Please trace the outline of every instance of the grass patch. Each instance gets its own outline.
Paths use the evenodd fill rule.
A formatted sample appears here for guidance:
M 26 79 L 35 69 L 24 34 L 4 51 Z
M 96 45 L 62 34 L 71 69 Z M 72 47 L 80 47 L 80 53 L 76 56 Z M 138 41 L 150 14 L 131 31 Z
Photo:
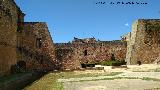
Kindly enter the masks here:
M 160 72 L 160 68 L 155 68 L 157 69 L 150 69 L 143 71 L 145 70 L 135 70 L 132 72 Z
M 108 76 L 112 76 L 120 74 L 122 72 L 116 72 L 108 74 L 103 73 L 99 74 L 80 74 L 76 75 L 75 72 L 60 72 L 58 73 L 50 73 L 46 75 L 40 79 L 36 81 L 29 86 L 24 89 L 25 90 L 63 90 L 63 84 L 62 82 L 58 82 L 58 79 L 61 79 L 59 78 L 63 79 L 76 78 L 89 77 L 104 76 L 102 75 Z M 78 82 L 91 81 L 105 80 L 109 80 L 122 79 L 136 79 L 147 80 L 160 81 L 159 79 L 149 78 L 145 77 L 147 78 L 130 77 L 114 77 L 110 78 L 97 79 L 89 80 L 81 80 L 79 81 Z M 70 82 L 76 82 L 78 81 L 72 81 Z
M 63 83 L 59 82 L 58 83 L 58 79 L 62 78 L 63 79 L 76 78 L 89 77 L 104 76 L 111 76 L 116 75 L 122 73 L 120 72 L 116 72 L 108 74 L 107 73 L 93 74 L 89 73 L 85 74 L 75 74 L 75 72 L 60 72 L 58 73 L 50 73 L 46 75 L 40 79 L 36 81 L 32 84 L 31 85 L 26 87 L 24 90 L 63 90 Z
M 112 78 L 105 78 L 100 80 L 109 80 L 122 79 L 140 79 L 137 77 L 116 77 Z
M 134 70 L 131 72 L 154 72 L 150 70 L 144 70 L 146 71 L 142 70 Z
M 115 77 L 111 78 L 107 78 L 99 79 L 87 80 L 73 81 L 70 82 L 79 82 L 92 81 L 105 80 L 109 80 L 122 79 L 138 79 L 150 81 L 156 81 L 160 82 L 160 79 L 153 78 L 143 77 L 145 78 L 132 77 Z
M 23 89 L 25 90 L 63 90 L 63 86 L 62 83 L 57 82 L 58 78 L 62 77 L 58 74 L 60 73 L 50 73 L 46 75 L 41 78 L 42 79 L 37 80 L 31 84 L 31 85 L 26 87 L 26 88 Z
M 156 72 L 160 72 L 160 68 L 157 68 L 153 71 Z
M 160 81 L 160 79 L 152 78 L 147 77 L 143 77 L 142 80 L 153 81 Z
M 113 76 L 123 73 L 121 72 L 114 72 L 107 74 L 109 73 L 93 73 L 81 74 L 75 75 L 74 72 L 70 72 L 69 74 L 63 72 L 64 73 L 61 73 L 62 78 L 61 76 L 62 79 L 75 78 L 89 77 L 105 76 Z
M 108 76 L 113 76 L 123 73 L 121 72 L 113 72 L 107 75 Z
M 133 77 L 114 77 L 112 78 L 107 78 L 99 79 L 87 80 L 74 81 L 72 82 L 81 82 L 88 81 L 92 81 L 105 80 L 109 80 L 122 79 L 139 79 L 141 78 Z

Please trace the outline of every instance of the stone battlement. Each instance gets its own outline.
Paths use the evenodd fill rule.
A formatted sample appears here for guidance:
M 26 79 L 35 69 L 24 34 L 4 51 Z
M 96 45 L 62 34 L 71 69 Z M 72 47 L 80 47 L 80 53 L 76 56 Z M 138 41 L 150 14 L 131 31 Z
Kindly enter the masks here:
M 76 42 L 70 43 L 71 42 L 67 43 L 55 43 L 53 44 L 57 47 L 66 46 L 70 47 L 73 46 L 77 45 L 75 46 L 79 45 L 77 46 L 86 45 L 96 45 L 109 44 L 107 45 L 116 44 L 118 45 L 127 44 L 121 40 L 114 40 L 112 41 L 97 41 L 93 43 L 74 43 Z
M 37 24 L 46 24 L 46 22 L 22 22 L 25 24 L 34 24 L 32 25 Z

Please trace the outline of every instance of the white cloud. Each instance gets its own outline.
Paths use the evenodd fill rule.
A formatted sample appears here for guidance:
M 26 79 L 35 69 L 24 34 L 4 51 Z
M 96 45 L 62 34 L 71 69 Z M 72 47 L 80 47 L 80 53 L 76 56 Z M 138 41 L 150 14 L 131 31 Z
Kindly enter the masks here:
M 129 27 L 129 25 L 130 24 L 126 23 L 125 26 Z

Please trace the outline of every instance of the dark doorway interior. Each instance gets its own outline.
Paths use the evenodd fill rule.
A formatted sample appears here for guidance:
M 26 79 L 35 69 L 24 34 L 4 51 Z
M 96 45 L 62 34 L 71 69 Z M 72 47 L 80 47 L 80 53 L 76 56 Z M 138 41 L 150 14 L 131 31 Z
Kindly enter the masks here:
M 84 51 L 84 56 L 87 56 L 87 50 Z

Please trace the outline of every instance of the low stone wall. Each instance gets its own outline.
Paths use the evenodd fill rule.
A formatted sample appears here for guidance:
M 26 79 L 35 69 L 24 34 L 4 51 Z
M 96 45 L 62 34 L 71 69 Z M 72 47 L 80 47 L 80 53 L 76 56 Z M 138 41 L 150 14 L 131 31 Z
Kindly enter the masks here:
M 4 83 L 0 84 L 0 90 L 21 90 L 26 86 L 34 81 L 38 79 L 44 75 L 44 73 L 40 72 L 42 73 L 38 72 L 30 72 L 32 73 L 28 73 L 20 77 L 15 78 L 11 80 L 7 81 Z

